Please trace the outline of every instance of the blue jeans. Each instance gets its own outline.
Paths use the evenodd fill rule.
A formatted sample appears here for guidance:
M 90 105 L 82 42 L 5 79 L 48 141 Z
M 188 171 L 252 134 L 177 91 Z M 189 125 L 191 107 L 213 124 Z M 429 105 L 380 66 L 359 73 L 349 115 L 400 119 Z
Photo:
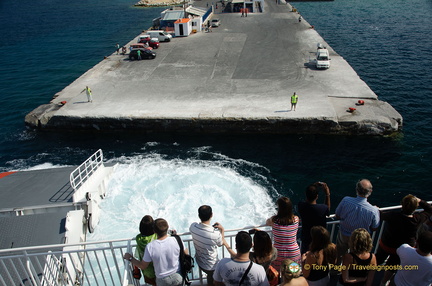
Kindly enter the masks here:
M 162 278 L 156 278 L 156 285 L 159 286 L 179 286 L 183 284 L 183 278 L 179 273 L 176 273 L 169 275 Z

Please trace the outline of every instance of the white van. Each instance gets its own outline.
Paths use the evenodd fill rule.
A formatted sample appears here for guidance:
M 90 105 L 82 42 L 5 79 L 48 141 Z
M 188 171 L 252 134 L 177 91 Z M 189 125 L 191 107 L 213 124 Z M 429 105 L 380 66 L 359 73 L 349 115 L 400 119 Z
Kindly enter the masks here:
M 317 69 L 328 69 L 330 66 L 330 59 L 328 50 L 320 44 L 318 44 L 316 55 L 316 65 Z
M 158 39 L 161 43 L 162 41 L 169 42 L 171 40 L 172 36 L 173 35 L 169 34 L 162 30 L 150 30 L 146 32 L 148 33 L 146 34 L 150 35 L 151 38 L 158 38 Z

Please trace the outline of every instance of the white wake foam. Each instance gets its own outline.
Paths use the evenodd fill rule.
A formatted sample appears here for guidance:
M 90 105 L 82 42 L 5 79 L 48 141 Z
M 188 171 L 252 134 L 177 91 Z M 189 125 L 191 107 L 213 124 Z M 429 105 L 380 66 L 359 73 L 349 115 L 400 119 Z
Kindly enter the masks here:
M 121 158 L 118 166 L 110 181 L 106 197 L 101 203 L 102 210 L 99 224 L 94 233 L 89 236 L 88 240 L 93 241 L 124 238 L 131 238 L 137 234 L 140 220 L 145 215 L 151 215 L 155 218 L 165 218 L 172 229 L 176 229 L 179 233 L 187 232 L 190 224 L 198 220 L 197 211 L 199 206 L 205 204 L 212 206 L 214 215 L 212 222 L 220 222 L 227 229 L 263 224 L 268 217 L 274 213 L 274 204 L 266 187 L 259 184 L 251 178 L 243 176 L 236 169 L 251 163 L 245 161 L 225 158 L 219 161 L 208 161 L 196 159 L 165 159 L 156 154 Z M 232 164 L 227 164 L 228 159 Z

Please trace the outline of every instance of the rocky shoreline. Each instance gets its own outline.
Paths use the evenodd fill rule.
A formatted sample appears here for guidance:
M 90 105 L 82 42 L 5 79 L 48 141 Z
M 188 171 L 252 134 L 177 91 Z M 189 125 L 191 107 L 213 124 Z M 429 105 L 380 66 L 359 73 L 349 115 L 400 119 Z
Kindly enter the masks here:
M 141 0 L 135 4 L 134 5 L 134 6 L 143 7 L 160 7 L 177 5 L 181 4 L 185 1 L 181 0 Z

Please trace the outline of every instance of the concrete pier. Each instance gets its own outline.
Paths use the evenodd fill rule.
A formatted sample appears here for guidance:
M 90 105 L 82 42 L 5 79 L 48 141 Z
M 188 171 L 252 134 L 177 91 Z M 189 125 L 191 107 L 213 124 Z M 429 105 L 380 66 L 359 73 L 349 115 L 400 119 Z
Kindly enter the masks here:
M 155 132 L 269 133 L 384 135 L 399 131 L 402 124 L 402 117 L 391 105 L 378 99 L 376 95 L 341 56 L 336 53 L 309 24 L 305 19 L 298 21 L 299 14 L 291 11 L 291 6 L 266 0 L 264 13 L 249 13 L 247 17 L 241 17 L 239 13 L 222 13 L 218 10 L 213 17 L 221 19 L 221 26 L 208 33 L 199 32 L 186 37 L 175 37 L 168 43 L 161 43 L 155 60 L 129 61 L 128 56 L 113 54 L 98 64 L 57 94 L 50 103 L 40 106 L 26 116 L 26 125 L 44 130 L 139 130 L 145 132 Z M 324 44 L 330 52 L 331 66 L 329 70 L 317 70 L 312 62 L 318 43 Z M 290 97 L 295 92 L 300 96 L 296 111 L 290 111 Z M 93 90 L 93 102 L 89 103 L 83 90 L 87 85 Z M 197 1 L 193 5 L 205 7 L 206 1 Z M 361 106 L 355 106 L 360 99 L 366 103 Z M 350 107 L 357 108 L 353 113 L 347 112 Z

